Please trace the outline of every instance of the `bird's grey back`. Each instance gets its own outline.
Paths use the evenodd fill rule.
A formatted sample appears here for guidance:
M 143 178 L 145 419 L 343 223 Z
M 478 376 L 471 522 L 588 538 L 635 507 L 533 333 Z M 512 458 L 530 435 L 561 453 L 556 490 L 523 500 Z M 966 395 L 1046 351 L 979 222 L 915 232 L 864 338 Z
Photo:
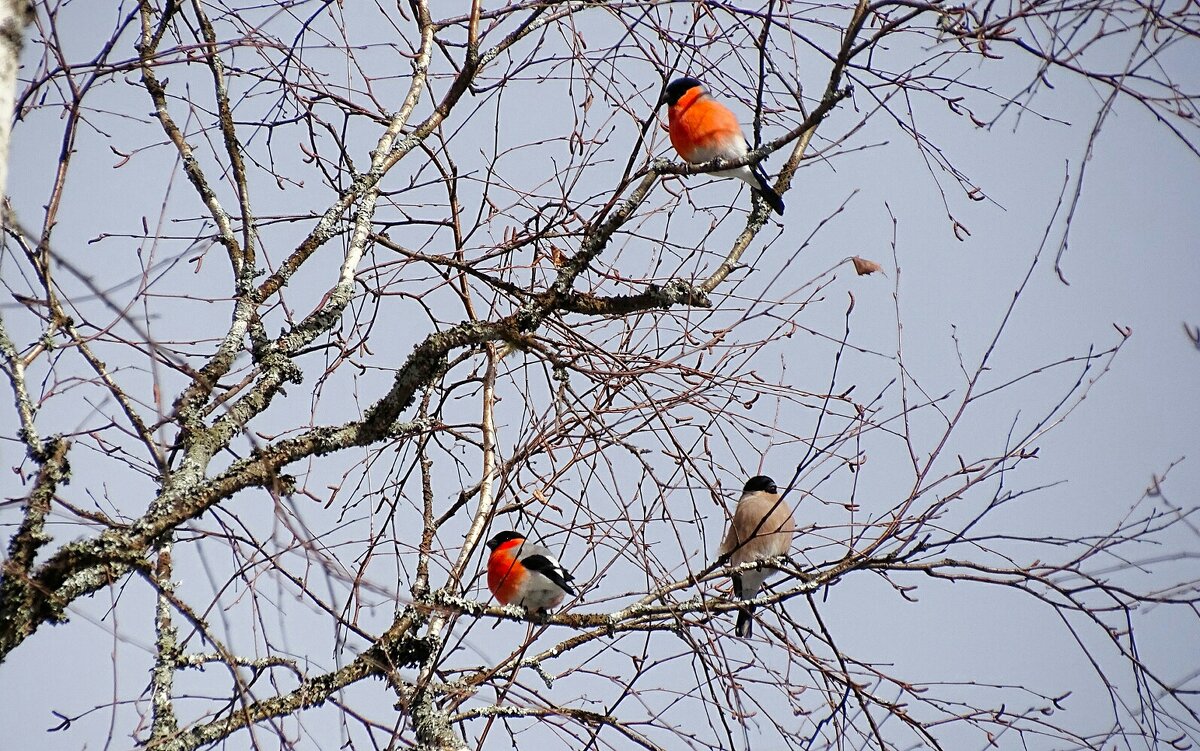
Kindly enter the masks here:
M 557 557 L 553 555 L 549 549 L 541 545 L 526 539 L 522 543 L 517 553 L 517 558 L 522 559 L 534 555 L 541 555 L 553 561 L 557 561 Z

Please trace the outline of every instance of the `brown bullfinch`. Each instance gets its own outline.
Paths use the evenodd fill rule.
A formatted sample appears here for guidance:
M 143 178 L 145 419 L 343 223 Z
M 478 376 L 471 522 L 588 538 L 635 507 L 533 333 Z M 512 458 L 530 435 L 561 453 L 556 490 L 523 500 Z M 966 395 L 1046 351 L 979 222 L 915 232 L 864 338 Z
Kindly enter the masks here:
M 523 606 L 532 614 L 544 616 L 550 608 L 556 607 L 568 595 L 577 594 L 569 583 L 573 578 L 547 548 L 527 540 L 519 532 L 507 531 L 496 535 L 485 544 L 491 550 L 487 567 L 489 589 L 502 604 Z
M 669 135 L 672 144 L 682 159 L 691 164 L 701 164 L 717 158 L 736 159 L 748 154 L 748 144 L 737 118 L 732 111 L 709 96 L 701 82 L 696 79 L 686 77 L 674 80 L 667 87 L 659 103 L 668 105 Z M 740 178 L 762 196 L 777 214 L 783 215 L 784 204 L 780 196 L 769 184 L 760 163 L 712 173 L 719 176 Z
M 763 561 L 788 554 L 795 527 L 790 507 L 782 501 L 776 485 L 770 477 L 759 475 L 749 479 L 745 485 L 726 535 L 718 551 L 719 558 L 729 554 L 729 565 L 736 566 L 756 561 Z M 754 599 L 766 579 L 777 571 L 773 568 L 764 567 L 741 572 L 733 576 L 734 595 L 738 600 Z M 749 637 L 752 631 L 752 605 L 739 609 L 735 632 L 738 637 Z

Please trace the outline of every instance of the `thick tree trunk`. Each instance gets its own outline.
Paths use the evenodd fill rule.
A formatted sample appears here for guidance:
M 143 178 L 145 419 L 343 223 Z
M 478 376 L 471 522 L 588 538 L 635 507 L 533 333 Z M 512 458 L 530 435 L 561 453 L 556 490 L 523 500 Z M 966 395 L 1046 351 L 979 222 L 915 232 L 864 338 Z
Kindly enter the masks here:
M 27 0 L 0 0 L 0 112 L 4 115 L 0 119 L 0 195 L 5 190 L 7 183 L 8 157 L 12 118 L 15 96 L 15 85 L 24 31 L 32 19 L 32 4 Z

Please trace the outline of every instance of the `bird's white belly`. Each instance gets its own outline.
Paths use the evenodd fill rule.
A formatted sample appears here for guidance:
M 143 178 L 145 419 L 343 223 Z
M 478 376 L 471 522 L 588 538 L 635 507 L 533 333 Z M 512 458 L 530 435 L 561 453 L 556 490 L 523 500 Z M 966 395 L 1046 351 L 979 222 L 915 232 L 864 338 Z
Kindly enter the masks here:
M 532 611 L 541 610 L 547 610 L 555 607 L 562 602 L 566 593 L 556 584 L 548 578 L 537 572 L 531 572 L 521 597 L 518 601 L 512 604 L 523 606 Z
M 747 148 L 743 141 L 739 146 L 732 144 L 724 146 L 697 147 L 693 152 L 691 163 L 699 164 L 719 158 L 728 159 L 735 159 L 744 156 L 747 152 Z M 729 177 L 741 179 L 755 186 L 752 172 L 750 166 L 742 166 L 733 169 L 717 171 L 710 174 L 720 177 Z

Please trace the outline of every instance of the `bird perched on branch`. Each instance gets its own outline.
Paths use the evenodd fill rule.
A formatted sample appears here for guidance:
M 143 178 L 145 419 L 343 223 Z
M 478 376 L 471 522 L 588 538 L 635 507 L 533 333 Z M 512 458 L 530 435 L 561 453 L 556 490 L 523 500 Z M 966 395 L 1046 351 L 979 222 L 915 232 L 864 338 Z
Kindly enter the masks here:
M 566 595 L 576 595 L 575 591 L 569 583 L 573 578 L 547 548 L 529 541 L 517 531 L 506 531 L 496 535 L 485 544 L 491 551 L 487 567 L 487 578 L 489 589 L 502 604 L 524 606 L 530 613 L 540 617 L 561 603 Z
M 795 527 L 791 509 L 781 498 L 777 486 L 770 477 L 759 475 L 749 479 L 745 485 L 726 535 L 718 551 L 718 557 L 729 556 L 729 565 L 736 566 L 757 561 L 765 561 L 787 554 L 793 537 Z M 766 566 L 733 574 L 733 588 L 735 597 L 740 600 L 753 599 L 767 578 L 777 570 Z M 739 609 L 735 632 L 738 637 L 749 637 L 752 631 L 752 606 L 745 606 Z
M 732 111 L 709 96 L 702 83 L 696 79 L 686 77 L 674 80 L 667 87 L 659 103 L 668 105 L 669 136 L 672 144 L 682 159 L 691 164 L 701 164 L 717 158 L 736 159 L 745 156 L 750 148 L 737 119 Z M 740 178 L 760 194 L 777 214 L 783 215 L 784 204 L 780 196 L 769 184 L 760 163 L 755 163 L 713 173 L 719 176 Z

